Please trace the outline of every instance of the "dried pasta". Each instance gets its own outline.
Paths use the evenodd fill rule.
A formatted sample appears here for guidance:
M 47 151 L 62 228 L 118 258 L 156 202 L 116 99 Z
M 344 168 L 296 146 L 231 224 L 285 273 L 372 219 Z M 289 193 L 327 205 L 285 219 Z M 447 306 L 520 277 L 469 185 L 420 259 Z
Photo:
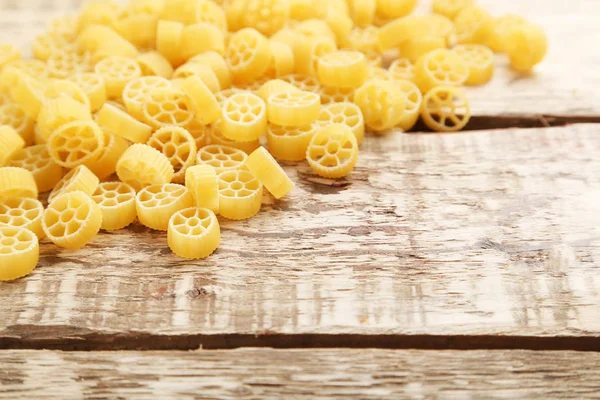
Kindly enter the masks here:
M 247 158 L 247 154 L 241 150 L 236 148 L 224 145 L 218 145 L 212 144 L 199 149 L 197 155 L 197 165 L 210 165 L 216 170 L 217 174 L 225 171 L 241 169 L 243 166 Z
M 446 49 L 439 49 L 428 53 L 421 57 L 415 66 L 415 81 L 424 94 L 433 88 L 442 85 L 459 86 L 465 83 L 469 76 L 469 68 L 466 63 L 456 52 Z
M 106 86 L 103 78 L 99 74 L 93 73 L 77 73 L 68 78 L 77 85 L 83 92 L 89 100 L 91 111 L 94 112 L 101 108 L 107 100 Z
M 38 192 L 43 193 L 52 190 L 61 179 L 64 172 L 62 167 L 54 162 L 51 157 L 47 145 L 36 145 L 25 148 L 15 153 L 8 165 L 10 166 L 23 168 L 28 170 L 32 173 L 38 189 Z M 4 128 L 0 128 L 0 137 L 2 129 Z
M 185 100 L 184 100 L 188 110 L 192 111 L 194 119 L 201 124 L 206 125 L 213 123 L 221 117 L 221 111 L 218 102 L 212 91 L 208 87 L 198 76 L 190 76 L 183 81 L 180 87 L 186 95 Z
M 161 77 L 167 79 L 171 79 L 174 72 L 174 70 L 171 64 L 163 55 L 156 51 L 149 51 L 140 54 L 137 58 L 137 61 L 143 76 L 152 76 Z
M 222 133 L 226 138 L 237 141 L 244 142 L 256 140 L 266 133 L 267 123 L 267 107 L 262 99 L 254 94 L 242 93 L 235 94 L 225 101 L 222 111 L 222 116 L 220 120 L 220 128 Z
M 102 131 L 98 125 L 93 121 L 82 121 L 81 120 L 71 122 L 61 126 L 52 133 L 48 140 L 48 147 L 50 155 L 54 162 L 59 165 L 66 168 L 72 168 L 93 162 L 100 156 L 104 148 L 104 136 Z
M 301 90 L 316 93 L 320 93 L 320 84 L 317 78 L 313 76 L 301 74 L 293 74 L 280 77 L 279 79 L 289 83 Z
M 402 129 L 403 132 L 407 132 L 413 128 L 418 120 L 420 114 L 423 97 L 420 90 L 413 82 L 406 80 L 398 80 L 393 83 L 404 93 L 406 104 L 405 110 L 400 120 L 397 124 L 398 128 Z
M 438 132 L 454 132 L 463 129 L 467 124 L 470 118 L 470 107 L 469 102 L 464 92 L 459 88 L 451 86 L 439 86 L 426 93 L 423 99 L 421 114 L 424 123 L 431 129 Z
M 546 55 L 548 46 L 546 34 L 542 28 L 536 24 L 527 23 L 513 29 L 509 35 L 507 52 L 511 63 L 511 67 L 520 72 L 529 72 L 536 65 L 542 61 Z
M 156 50 L 169 61 L 172 66 L 180 66 L 184 61 L 181 51 L 181 41 L 183 30 L 185 26 L 183 23 L 175 21 L 160 20 L 157 27 Z
M 0 148 L 3 150 L 0 153 L 0 167 L 7 165 L 25 146 L 25 142 L 21 136 L 12 128 L 9 126 L 0 126 Z
M 129 185 L 122 182 L 104 182 L 99 185 L 92 197 L 93 201 L 98 205 L 102 214 L 102 223 L 100 228 L 104 230 L 111 231 L 122 229 L 133 223 L 137 216 L 136 203 L 136 191 Z
M 42 219 L 44 207 L 40 201 L 36 199 L 30 198 L 11 197 L 0 202 L 0 226 L 7 225 L 14 227 L 18 227 L 27 229 L 35 234 L 40 240 L 44 238 L 45 234 L 42 227 Z
M 51 203 L 53 199 L 70 192 L 80 191 L 90 196 L 95 192 L 99 184 L 99 178 L 85 166 L 81 165 L 67 173 L 55 186 L 48 199 Z
M 214 213 L 210 210 L 203 208 L 190 208 L 179 211 L 174 214 L 169 222 L 168 231 L 168 240 L 169 246 L 174 253 L 180 257 L 191 259 L 201 259 L 209 256 L 216 251 L 220 244 L 220 228 L 219 223 Z
M 192 166 L 187 169 L 185 176 L 185 184 L 192 196 L 196 207 L 206 208 L 218 214 L 220 205 L 219 200 L 219 187 L 216 170 L 213 166 L 206 164 Z
M 37 236 L 32 232 L 24 228 L 8 226 L 0 226 L 0 281 L 10 281 L 15 280 L 30 274 L 34 270 L 38 263 L 39 259 L 39 244 Z
M 249 155 L 244 165 L 252 174 L 276 199 L 280 199 L 288 194 L 294 188 L 294 184 L 282 168 L 268 151 L 265 148 L 261 147 Z
M 333 103 L 323 106 L 318 119 L 316 122 L 321 129 L 332 124 L 343 124 L 348 126 L 352 131 L 359 145 L 362 143 L 365 135 L 365 124 L 362 112 L 356 104 L 349 102 L 342 102 L 338 103 Z
M 376 132 L 385 132 L 397 125 L 401 120 L 406 108 L 406 100 L 404 95 L 399 89 L 380 80 L 368 81 L 355 92 L 355 97 L 354 102 L 361 110 L 363 114 L 366 126 Z
M 320 111 L 321 103 L 321 99 L 319 95 L 311 92 L 301 91 L 289 91 L 287 92 L 281 92 L 270 96 L 267 103 L 268 117 L 269 122 L 277 125 L 288 126 L 299 126 L 309 124 L 317 120 Z
M 134 144 L 125 151 L 119 160 L 116 167 L 116 172 L 120 180 L 131 185 L 137 192 L 148 185 L 170 183 L 174 174 L 174 170 L 168 158 L 160 152 L 150 146 L 142 144 Z
M 341 178 L 351 173 L 357 164 L 359 151 L 355 135 L 347 125 L 341 124 L 332 124 L 320 129 L 312 139 L 308 147 L 306 155 L 308 163 L 317 175 L 327 178 Z
M 144 121 L 149 125 L 155 129 L 171 125 L 184 127 L 190 124 L 195 115 L 193 111 L 189 109 L 188 105 L 189 99 L 183 91 L 174 87 L 169 87 L 165 88 L 156 88 L 150 91 L 143 104 L 143 108 Z
M 178 184 L 167 183 L 147 186 L 136 194 L 136 207 L 138 219 L 143 225 L 155 230 L 167 231 L 170 218 L 179 211 L 193 206 L 193 200 L 191 195 L 186 187 Z
M 213 51 L 219 54 L 225 54 L 225 38 L 223 32 L 217 26 L 207 23 L 198 23 L 186 26 L 182 31 L 180 46 L 181 55 L 182 59 L 187 60 L 195 56 L 208 51 Z
M 26 146 L 32 144 L 34 140 L 34 121 L 28 117 L 23 109 L 18 104 L 12 103 L 8 103 L 0 106 L 0 126 L 8 126 L 14 129 L 21 137 L 25 142 Z
M 114 56 L 109 56 L 96 64 L 94 71 L 105 79 L 107 95 L 110 98 L 120 98 L 126 85 L 131 81 L 142 76 L 140 67 L 136 60 L 124 57 Z
M 143 106 L 152 91 L 156 89 L 165 89 L 171 87 L 171 82 L 168 80 L 160 76 L 146 76 L 134 79 L 127 84 L 124 89 L 122 98 L 126 109 L 129 114 L 140 121 L 144 121 L 144 115 Z
M 175 71 L 173 77 L 173 82 L 176 87 L 183 89 L 184 83 L 183 84 L 184 79 L 193 76 L 199 77 L 202 81 L 212 93 L 217 93 L 221 90 L 220 83 L 217 76 L 210 66 L 195 62 L 183 64 Z
M 0 201 L 13 197 L 37 198 L 38 194 L 38 189 L 33 175 L 30 170 L 18 167 L 9 167 L 0 167 Z
M 455 27 L 456 39 L 459 44 L 475 43 L 476 44 L 486 44 L 493 33 L 494 25 L 494 19 L 483 7 L 471 6 L 472 7 L 467 7 L 458 12 L 454 20 Z
M 125 139 L 112 133 L 105 129 L 102 129 L 105 146 L 98 158 L 86 164 L 92 172 L 100 179 L 104 179 L 116 172 L 116 165 L 120 158 L 129 146 L 129 142 Z
M 451 19 L 454 19 L 460 11 L 464 9 L 473 5 L 474 1 L 472 0 L 433 0 L 432 8 L 434 13 L 442 15 L 447 17 Z
M 317 123 L 294 127 L 287 127 L 270 124 L 267 133 L 267 140 L 269 152 L 277 159 L 285 161 L 301 161 L 305 159 L 308 146 L 312 138 L 320 128 Z
M 248 154 L 252 153 L 255 150 L 260 146 L 260 142 L 258 139 L 254 140 L 241 142 L 229 139 L 225 137 L 222 133 L 220 125 L 220 120 L 211 125 L 208 131 L 208 143 L 212 144 L 223 145 L 239 149 L 243 151 Z
M 487 83 L 492 79 L 494 72 L 494 53 L 487 47 L 483 45 L 471 44 L 459 45 L 452 49 L 465 61 L 469 70 L 469 75 L 465 83 L 467 85 L 481 85 Z
M 241 22 L 243 26 L 254 28 L 263 34 L 269 36 L 273 34 L 285 26 L 288 20 L 289 6 L 287 0 L 246 0 L 244 10 L 241 18 Z
M 222 55 L 216 52 L 212 51 L 208 51 L 201 54 L 195 56 L 188 60 L 188 63 L 198 63 L 210 67 L 216 76 L 219 81 L 219 87 L 223 90 L 229 89 L 231 86 L 231 75 L 227 63 Z
M 171 182 L 179 183 L 183 183 L 185 179 L 186 170 L 195 164 L 197 152 L 196 144 L 195 140 L 192 136 L 186 129 L 179 127 L 163 127 L 152 134 L 147 144 L 159 151 L 167 157 L 174 169 L 174 175 Z
M 97 123 L 103 128 L 134 143 L 146 143 L 152 134 L 152 127 L 137 120 L 130 115 L 116 107 L 106 102 L 96 115 Z
M 246 82 L 254 80 L 264 75 L 268 68 L 271 60 L 271 52 L 269 42 L 265 36 L 253 28 L 244 28 L 231 35 L 226 51 L 226 59 L 234 80 L 241 82 Z
M 260 210 L 262 204 L 263 190 L 263 186 L 250 172 L 243 170 L 222 172 L 218 177 L 219 197 L 219 214 L 224 217 L 233 220 L 241 220 L 248 219 L 256 215 Z
M 356 88 L 362 85 L 366 79 L 368 70 L 366 58 L 364 54 L 358 51 L 353 51 L 343 50 L 341 51 L 333 52 L 320 57 L 318 63 L 318 76 L 322 85 L 338 88 Z

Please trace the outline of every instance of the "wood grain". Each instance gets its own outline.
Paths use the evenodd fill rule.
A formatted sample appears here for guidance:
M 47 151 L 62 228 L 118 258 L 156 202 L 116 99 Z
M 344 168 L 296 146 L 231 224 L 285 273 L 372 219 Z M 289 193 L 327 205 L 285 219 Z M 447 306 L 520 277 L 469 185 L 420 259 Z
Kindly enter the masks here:
M 70 347 L 69 338 L 84 345 L 87 340 L 110 341 L 117 349 L 121 340 L 136 349 L 136 337 L 175 335 L 174 348 L 202 345 L 202 335 L 216 335 L 227 341 L 227 334 L 259 335 L 268 346 L 270 334 L 460 335 L 573 336 L 596 338 L 600 335 L 600 215 L 598 208 L 600 197 L 600 125 L 575 125 L 561 128 L 494 131 L 448 135 L 395 135 L 366 139 L 357 170 L 346 180 L 334 182 L 315 178 L 306 164 L 286 167 L 298 187 L 287 200 L 276 202 L 265 196 L 263 211 L 254 219 L 239 223 L 222 220 L 222 247 L 207 260 L 192 263 L 170 254 L 164 234 L 135 225 L 129 229 L 102 235 L 81 251 L 64 251 L 44 241 L 40 266 L 29 278 L 0 286 L 0 346 L 33 346 L 36 341 L 50 341 Z M 164 338 L 159 348 L 169 348 L 169 338 Z M 139 346 L 151 347 L 147 339 Z
M 399 351 L 364 350 L 292 350 L 246 349 L 235 351 L 160 352 L 96 352 L 70 353 L 46 351 L 0 351 L 0 399 L 118 399 L 291 399 L 584 399 L 600 399 L 600 353 L 507 351 L 448 351 L 440 352 L 411 350 Z

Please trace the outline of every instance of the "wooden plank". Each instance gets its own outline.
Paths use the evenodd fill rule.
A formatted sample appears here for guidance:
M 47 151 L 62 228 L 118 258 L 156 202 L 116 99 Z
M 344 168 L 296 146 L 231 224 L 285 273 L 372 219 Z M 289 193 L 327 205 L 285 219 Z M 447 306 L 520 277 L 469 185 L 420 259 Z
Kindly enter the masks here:
M 469 335 L 598 336 L 600 332 L 600 215 L 598 208 L 600 197 L 600 125 L 575 125 L 561 128 L 495 131 L 449 135 L 395 135 L 366 139 L 357 170 L 346 180 L 334 182 L 315 178 L 306 164 L 286 167 L 298 187 L 287 199 L 277 202 L 265 196 L 263 210 L 256 218 L 243 222 L 222 221 L 222 247 L 208 260 L 194 262 L 180 259 L 169 252 L 165 233 L 153 232 L 138 226 L 99 237 L 80 251 L 62 251 L 44 240 L 40 266 L 29 278 L 0 286 L 0 345 L 11 347 L 52 340 L 57 347 L 67 339 L 109 341 L 119 348 L 119 340 L 128 340 L 127 347 L 136 348 L 135 338 L 147 335 L 179 335 L 192 346 L 203 344 L 195 335 L 255 334 L 265 338 L 263 344 L 269 345 L 269 334 Z
M 164 352 L 96 352 L 0 351 L 0 399 L 42 398 L 47 399 L 113 398 L 142 399 L 228 399 L 237 398 L 270 399 L 290 398 L 299 399 L 481 399 L 600 399 L 600 353 L 508 351 L 449 351 L 441 352 L 410 350 L 398 351 L 366 350 L 290 350 L 246 349 L 233 351 Z

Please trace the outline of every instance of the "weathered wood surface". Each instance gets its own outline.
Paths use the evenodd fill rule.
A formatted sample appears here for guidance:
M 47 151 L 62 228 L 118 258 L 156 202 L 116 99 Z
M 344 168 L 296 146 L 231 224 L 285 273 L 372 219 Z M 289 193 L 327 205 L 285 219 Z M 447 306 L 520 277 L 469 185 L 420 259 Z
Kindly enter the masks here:
M 164 352 L 82 352 L 68 353 L 48 351 L 0 351 L 0 399 L 130 399 L 352 399 L 600 399 L 600 353 L 508 351 L 445 351 L 441 352 L 412 350 L 398 351 L 370 350 L 292 350 L 246 349 L 233 351 Z
M 182 335 L 176 347 L 190 335 L 255 334 L 265 338 L 263 344 L 269 345 L 269 334 L 527 335 L 600 337 L 600 173 L 600 125 L 575 125 L 561 128 L 494 131 L 448 135 L 394 135 L 366 140 L 357 170 L 347 180 L 333 183 L 316 179 L 307 165 L 286 168 L 298 186 L 289 198 L 276 203 L 266 196 L 264 210 L 254 219 L 239 223 L 222 220 L 222 247 L 206 261 L 192 262 L 180 259 L 170 253 L 164 233 L 150 231 L 137 225 L 127 230 L 102 235 L 81 251 L 64 251 L 44 241 L 40 266 L 30 277 L 0 287 L 0 346 L 35 346 L 36 340 L 48 343 L 91 340 L 116 342 L 129 338 L 128 346 L 136 348 L 135 338 L 147 335 Z M 191 339 L 189 346 L 201 345 L 203 338 Z M 140 347 L 153 346 L 146 340 Z

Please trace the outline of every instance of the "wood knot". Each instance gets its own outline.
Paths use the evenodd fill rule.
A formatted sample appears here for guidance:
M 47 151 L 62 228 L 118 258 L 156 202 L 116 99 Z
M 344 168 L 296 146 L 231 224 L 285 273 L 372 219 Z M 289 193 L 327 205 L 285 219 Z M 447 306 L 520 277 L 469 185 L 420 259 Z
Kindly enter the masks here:
M 186 294 L 189 298 L 194 299 L 201 297 L 204 297 L 209 295 L 209 293 L 206 289 L 202 288 L 194 288 L 192 289 L 187 291 Z

